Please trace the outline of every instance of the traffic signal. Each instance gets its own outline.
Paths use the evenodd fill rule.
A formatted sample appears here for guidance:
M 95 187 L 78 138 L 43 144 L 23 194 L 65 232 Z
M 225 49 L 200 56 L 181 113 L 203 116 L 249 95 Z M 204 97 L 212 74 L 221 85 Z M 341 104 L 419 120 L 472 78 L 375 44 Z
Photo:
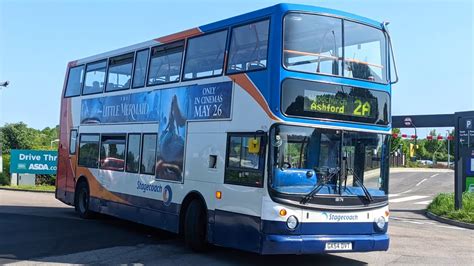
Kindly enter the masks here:
M 409 155 L 410 157 L 414 157 L 415 151 L 415 145 L 411 143 L 410 142 L 409 151 Z

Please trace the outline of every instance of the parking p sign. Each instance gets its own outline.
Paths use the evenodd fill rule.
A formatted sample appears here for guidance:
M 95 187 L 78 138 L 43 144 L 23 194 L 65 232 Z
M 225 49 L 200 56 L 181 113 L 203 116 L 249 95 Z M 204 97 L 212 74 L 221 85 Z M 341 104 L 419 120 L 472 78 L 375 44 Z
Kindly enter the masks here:
M 30 150 L 11 150 L 10 172 L 13 173 L 45 174 L 56 174 L 57 166 L 57 158 L 58 154 L 57 151 Z

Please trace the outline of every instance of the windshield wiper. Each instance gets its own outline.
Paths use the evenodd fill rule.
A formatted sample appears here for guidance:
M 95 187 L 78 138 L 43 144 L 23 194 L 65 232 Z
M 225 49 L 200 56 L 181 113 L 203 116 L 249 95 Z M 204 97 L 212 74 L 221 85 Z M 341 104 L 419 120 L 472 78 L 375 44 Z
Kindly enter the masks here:
M 338 167 L 337 167 L 327 176 L 326 177 L 322 176 L 321 177 L 318 181 L 315 187 L 300 201 L 300 204 L 305 204 L 311 200 L 321 189 L 327 182 L 331 180 L 334 176 L 340 172 L 340 168 Z
M 367 200 L 370 202 L 374 201 L 372 196 L 369 192 L 367 188 L 356 174 L 354 170 L 349 168 L 346 169 L 351 172 L 353 176 L 353 177 L 363 191 Z M 347 183 L 347 178 L 346 181 Z

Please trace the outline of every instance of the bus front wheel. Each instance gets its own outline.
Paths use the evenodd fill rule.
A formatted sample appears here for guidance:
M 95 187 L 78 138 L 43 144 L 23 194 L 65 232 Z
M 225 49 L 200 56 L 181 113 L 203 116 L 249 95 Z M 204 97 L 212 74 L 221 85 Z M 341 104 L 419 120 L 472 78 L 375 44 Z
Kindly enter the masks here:
M 193 200 L 186 209 L 184 231 L 184 239 L 187 246 L 196 251 L 200 252 L 205 251 L 207 247 L 206 234 L 206 228 L 207 220 L 206 213 L 202 204 L 197 200 Z
M 75 193 L 75 209 L 81 218 L 88 219 L 92 217 L 92 211 L 90 211 L 89 206 L 90 195 L 89 190 L 87 183 L 83 181 L 78 184 Z

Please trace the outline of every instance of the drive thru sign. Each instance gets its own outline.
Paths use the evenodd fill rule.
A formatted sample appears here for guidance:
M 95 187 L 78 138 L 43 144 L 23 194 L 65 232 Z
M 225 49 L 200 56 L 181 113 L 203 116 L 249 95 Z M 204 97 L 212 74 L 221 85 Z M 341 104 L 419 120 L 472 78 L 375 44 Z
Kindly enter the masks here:
M 18 173 L 41 174 L 56 174 L 57 166 L 57 158 L 58 154 L 57 151 L 26 150 L 11 150 L 10 173 Z

